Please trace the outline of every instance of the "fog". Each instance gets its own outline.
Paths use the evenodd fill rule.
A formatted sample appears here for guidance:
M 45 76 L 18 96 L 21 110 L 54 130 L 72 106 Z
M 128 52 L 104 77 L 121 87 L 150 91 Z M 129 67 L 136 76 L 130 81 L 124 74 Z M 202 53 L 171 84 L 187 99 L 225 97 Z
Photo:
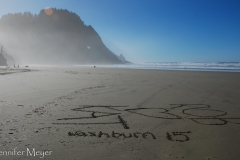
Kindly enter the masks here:
M 25 64 L 49 64 L 53 63 L 57 64 L 68 63 L 75 63 L 79 62 L 80 57 L 76 56 L 79 51 L 81 53 L 80 49 L 75 45 L 69 41 L 65 40 L 66 38 L 60 34 L 49 34 L 41 33 L 33 35 L 29 33 L 14 32 L 14 34 L 10 33 L 1 33 L 0 37 L 1 37 L 0 41 L 2 42 L 5 52 L 11 56 L 15 59 L 16 63 Z M 86 58 L 83 55 L 81 58 L 82 59 Z

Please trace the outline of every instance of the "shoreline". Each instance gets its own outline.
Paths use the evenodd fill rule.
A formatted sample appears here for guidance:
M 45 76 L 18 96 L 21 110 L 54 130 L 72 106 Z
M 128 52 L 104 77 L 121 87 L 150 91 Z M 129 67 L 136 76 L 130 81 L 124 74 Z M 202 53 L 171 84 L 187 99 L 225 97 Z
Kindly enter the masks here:
M 139 70 L 148 70 L 171 71 L 183 71 L 200 72 L 221 72 L 228 73 L 226 72 L 235 73 L 240 73 L 240 69 L 217 69 L 205 68 L 207 69 L 199 68 L 167 68 L 141 67 L 128 67 L 132 65 L 117 65 L 119 64 L 113 65 L 100 65 L 94 64 L 96 65 L 29 65 L 29 68 L 36 68 L 40 69 L 45 68 L 94 68 L 94 66 L 97 68 L 114 69 L 122 69 Z M 14 68 L 10 68 L 10 67 L 6 69 L 10 69 L 16 70 L 14 69 L 20 69 L 27 70 L 26 67 Z M 6 68 L 0 68 L 0 70 L 3 69 L 5 69 Z

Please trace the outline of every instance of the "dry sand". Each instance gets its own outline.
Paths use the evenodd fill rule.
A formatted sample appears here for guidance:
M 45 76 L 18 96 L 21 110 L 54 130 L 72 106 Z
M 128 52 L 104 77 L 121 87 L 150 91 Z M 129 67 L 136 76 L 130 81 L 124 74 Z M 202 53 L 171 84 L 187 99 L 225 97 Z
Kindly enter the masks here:
M 25 72 L 16 71 L 12 74 L 0 74 L 0 134 L 1 138 L 0 159 L 75 159 L 79 160 L 84 159 L 158 159 L 217 160 L 240 160 L 240 97 L 240 73 L 208 72 L 176 71 L 134 70 L 129 69 L 79 68 L 55 67 L 29 68 L 35 71 Z

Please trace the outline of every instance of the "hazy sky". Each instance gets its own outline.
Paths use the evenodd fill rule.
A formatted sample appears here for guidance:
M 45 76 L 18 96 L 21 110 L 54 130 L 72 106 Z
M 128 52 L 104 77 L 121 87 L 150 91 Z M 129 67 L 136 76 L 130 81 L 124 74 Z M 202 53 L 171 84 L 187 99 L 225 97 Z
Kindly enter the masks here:
M 187 62 L 218 62 L 229 61 L 233 62 L 240 61 L 240 0 L 0 0 L 0 16 L 7 13 L 14 13 L 28 11 L 38 14 L 40 10 L 48 7 L 52 7 L 60 9 L 67 9 L 78 14 L 86 25 L 92 25 L 94 29 L 98 32 L 106 46 L 112 51 L 117 54 L 123 54 L 127 60 L 134 62 L 174 62 L 178 61 Z

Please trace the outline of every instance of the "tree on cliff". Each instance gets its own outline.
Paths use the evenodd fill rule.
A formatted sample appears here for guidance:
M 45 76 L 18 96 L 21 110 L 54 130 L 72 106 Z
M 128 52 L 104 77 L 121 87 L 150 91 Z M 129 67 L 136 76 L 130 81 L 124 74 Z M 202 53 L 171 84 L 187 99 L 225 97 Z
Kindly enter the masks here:
M 7 61 L 5 57 L 3 55 L 3 47 L 0 43 L 0 66 L 7 66 Z

